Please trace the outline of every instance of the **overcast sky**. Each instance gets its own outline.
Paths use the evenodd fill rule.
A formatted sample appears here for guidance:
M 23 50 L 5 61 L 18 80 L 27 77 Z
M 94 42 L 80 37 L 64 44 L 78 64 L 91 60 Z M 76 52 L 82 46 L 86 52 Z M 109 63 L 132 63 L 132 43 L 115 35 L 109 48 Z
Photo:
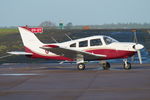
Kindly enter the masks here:
M 146 23 L 144 22 L 150 23 L 150 0 L 0 0 L 0 26 L 10 26 L 31 25 L 39 25 L 42 21 L 46 21 L 48 20 L 53 22 L 57 24 L 61 21 L 65 24 L 69 22 L 71 22 L 75 25 L 92 25 L 99 24 L 97 25 L 103 24 L 116 23 L 120 22 L 121 23 L 135 22 L 140 23 Z

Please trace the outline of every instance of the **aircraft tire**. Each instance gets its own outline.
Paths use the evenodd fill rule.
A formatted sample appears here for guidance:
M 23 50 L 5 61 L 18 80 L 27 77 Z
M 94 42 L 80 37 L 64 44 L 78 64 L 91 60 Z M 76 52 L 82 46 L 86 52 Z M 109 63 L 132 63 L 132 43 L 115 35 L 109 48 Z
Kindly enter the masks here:
M 127 62 L 125 63 L 124 63 L 123 67 L 126 71 L 127 70 L 131 69 L 131 63 Z
M 78 70 L 84 70 L 85 68 L 85 64 L 83 63 L 79 63 L 77 66 Z
M 110 67 L 110 63 L 107 62 L 102 64 L 103 70 L 109 70 Z

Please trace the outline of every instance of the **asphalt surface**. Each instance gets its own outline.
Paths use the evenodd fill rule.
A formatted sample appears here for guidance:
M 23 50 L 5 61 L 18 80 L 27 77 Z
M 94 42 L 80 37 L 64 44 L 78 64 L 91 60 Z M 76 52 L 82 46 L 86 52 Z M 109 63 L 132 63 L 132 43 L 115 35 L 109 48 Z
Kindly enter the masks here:
M 106 71 L 103 71 L 101 67 L 100 67 L 96 64 L 88 64 L 86 70 L 82 71 L 78 71 L 76 68 L 76 65 L 68 64 L 60 64 L 62 65 L 56 64 L 2 64 L 4 65 L 0 65 L 0 100 L 150 100 L 150 64 L 145 64 L 141 65 L 137 64 L 133 64 L 133 68 L 130 70 L 125 70 L 123 69 L 121 64 L 113 64 L 110 70 Z

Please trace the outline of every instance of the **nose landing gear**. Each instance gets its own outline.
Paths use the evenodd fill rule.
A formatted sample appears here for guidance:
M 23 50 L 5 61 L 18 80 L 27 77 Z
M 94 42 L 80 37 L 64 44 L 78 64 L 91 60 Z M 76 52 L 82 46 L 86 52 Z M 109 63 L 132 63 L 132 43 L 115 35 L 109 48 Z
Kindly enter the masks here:
M 131 63 L 128 62 L 126 58 L 124 61 L 123 67 L 126 71 L 127 70 L 131 69 Z

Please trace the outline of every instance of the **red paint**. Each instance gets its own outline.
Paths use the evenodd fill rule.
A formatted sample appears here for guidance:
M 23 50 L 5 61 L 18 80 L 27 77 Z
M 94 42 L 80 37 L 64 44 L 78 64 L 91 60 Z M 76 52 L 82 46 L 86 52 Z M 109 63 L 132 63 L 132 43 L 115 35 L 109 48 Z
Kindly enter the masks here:
M 41 27 L 37 27 L 35 28 L 30 28 L 30 31 L 34 33 L 43 33 L 43 28 Z
M 120 58 L 127 58 L 132 56 L 137 52 L 133 51 L 129 51 L 121 50 L 117 50 L 116 54 L 117 52 L 117 57 Z
M 94 50 L 89 50 L 85 51 L 88 52 L 96 54 L 107 55 L 107 57 L 102 58 L 102 60 L 111 59 L 125 58 L 127 58 L 135 54 L 137 52 L 131 51 L 120 50 L 108 49 L 96 49 Z
M 54 45 L 45 45 L 42 47 L 49 47 L 54 48 L 58 48 L 60 46 Z
M 23 28 L 30 31 L 30 28 L 27 26 L 23 26 L 20 28 Z
M 43 28 L 42 27 L 30 28 L 27 26 L 23 26 L 22 28 L 26 29 L 32 32 L 33 33 L 43 33 Z

